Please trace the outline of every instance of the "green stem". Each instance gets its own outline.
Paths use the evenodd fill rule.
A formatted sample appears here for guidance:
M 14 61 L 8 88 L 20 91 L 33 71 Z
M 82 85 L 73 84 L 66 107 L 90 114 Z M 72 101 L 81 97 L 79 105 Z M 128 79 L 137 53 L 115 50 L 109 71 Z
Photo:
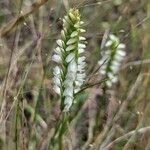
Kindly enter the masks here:
M 16 111 L 15 124 L 15 149 L 18 150 L 19 134 L 18 133 L 18 124 L 19 110 L 19 101 L 17 98 Z
M 66 112 L 62 112 L 59 123 L 58 124 L 53 137 L 51 140 L 51 145 L 53 148 L 54 149 L 58 144 L 58 149 L 61 150 L 63 149 L 63 136 L 67 129 L 68 115 Z
M 67 120 L 68 116 L 67 118 L 67 114 L 68 113 L 64 112 L 62 114 L 62 121 L 61 121 L 59 133 L 58 138 L 59 142 L 58 140 L 59 148 L 59 150 L 62 150 L 63 148 L 63 136 L 66 130 Z

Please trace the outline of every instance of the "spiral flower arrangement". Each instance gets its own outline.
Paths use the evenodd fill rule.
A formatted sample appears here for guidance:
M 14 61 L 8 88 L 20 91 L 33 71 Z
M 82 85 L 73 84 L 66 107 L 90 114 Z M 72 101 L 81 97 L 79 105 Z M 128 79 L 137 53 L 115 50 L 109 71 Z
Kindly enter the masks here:
M 60 95 L 61 99 L 61 110 L 65 111 L 69 111 L 69 110 L 73 103 L 74 99 L 74 94 L 76 94 L 79 90 L 80 92 L 80 88 L 84 81 L 86 75 L 85 74 L 85 69 L 84 69 L 86 65 L 85 60 L 85 56 L 82 56 L 82 53 L 85 51 L 86 45 L 85 46 L 86 41 L 85 37 L 81 36 L 81 32 L 82 33 L 86 31 L 80 27 L 83 23 L 80 16 L 79 11 L 76 9 L 70 9 L 65 17 L 64 16 L 63 23 L 63 29 L 61 32 L 61 38 L 57 40 L 57 44 L 58 46 L 55 50 L 54 49 L 55 53 L 52 57 L 52 60 L 56 62 L 58 65 L 53 69 L 54 79 L 53 77 L 54 86 L 53 88 L 56 93 Z
M 112 34 L 110 35 L 109 36 L 109 40 L 106 42 L 105 47 L 107 48 L 106 50 L 102 52 L 102 59 L 98 62 L 100 66 L 101 66 L 99 72 L 100 70 L 100 74 L 101 74 L 107 78 L 109 79 L 106 81 L 106 85 L 107 87 L 111 87 L 112 85 L 118 81 L 117 74 L 120 68 L 121 64 L 121 63 L 123 60 L 126 54 L 125 50 L 124 52 L 125 46 L 125 44 L 121 43 L 120 42 L 119 38 Z

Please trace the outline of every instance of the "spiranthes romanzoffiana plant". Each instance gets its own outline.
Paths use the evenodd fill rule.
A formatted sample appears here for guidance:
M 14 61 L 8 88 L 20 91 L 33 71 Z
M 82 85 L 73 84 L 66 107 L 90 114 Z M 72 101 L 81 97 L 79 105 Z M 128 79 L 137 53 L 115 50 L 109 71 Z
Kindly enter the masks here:
M 126 54 L 125 50 L 124 52 L 125 46 L 125 44 L 121 43 L 120 42 L 119 38 L 112 34 L 110 36 L 109 34 L 109 39 L 106 43 L 105 47 L 108 48 L 104 51 L 102 51 L 102 59 L 98 62 L 101 67 L 99 71 L 103 75 L 107 78 L 109 79 L 106 81 L 106 85 L 107 87 L 111 87 L 113 83 L 116 83 L 118 81 L 117 74 L 120 68 L 122 60 L 123 60 Z
M 71 107 L 74 100 L 74 94 L 78 92 L 80 88 L 84 81 L 85 75 L 85 71 L 84 69 L 86 64 L 85 61 L 85 56 L 81 56 L 84 51 L 86 47 L 85 42 L 86 44 L 85 37 L 81 37 L 81 33 L 86 31 L 80 27 L 83 23 L 80 19 L 80 15 L 77 9 L 71 9 L 67 12 L 69 13 L 64 17 L 63 22 L 63 29 L 61 32 L 61 39 L 58 39 L 57 42 L 58 47 L 54 50 L 56 52 L 55 53 L 52 58 L 58 65 L 56 66 L 55 67 L 53 72 L 54 76 L 53 80 L 54 84 L 53 88 L 57 94 L 59 94 L 61 98 L 61 110 L 65 111 L 69 111 L 70 107 Z

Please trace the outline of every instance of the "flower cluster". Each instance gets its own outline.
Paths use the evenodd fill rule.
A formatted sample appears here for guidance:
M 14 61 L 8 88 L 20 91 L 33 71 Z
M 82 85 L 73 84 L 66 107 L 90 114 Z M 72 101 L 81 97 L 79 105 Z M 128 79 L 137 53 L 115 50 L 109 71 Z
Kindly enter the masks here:
M 106 85 L 109 87 L 113 86 L 112 85 L 112 83 L 116 83 L 118 81 L 117 74 L 120 68 L 122 60 L 123 60 L 126 54 L 125 50 L 124 52 L 125 46 L 125 44 L 121 43 L 120 44 L 119 38 L 112 34 L 110 35 L 109 36 L 109 40 L 107 41 L 105 47 L 106 45 L 107 50 L 106 50 L 102 52 L 102 56 L 103 56 L 101 60 L 98 62 L 101 67 L 100 69 L 100 73 L 109 79 L 106 81 Z
M 70 9 L 67 15 L 67 16 L 64 17 L 63 22 L 63 29 L 61 32 L 61 39 L 57 40 L 57 43 L 58 47 L 54 50 L 55 54 L 53 55 L 52 60 L 56 62 L 59 65 L 55 67 L 53 72 L 54 76 L 53 80 L 54 84 L 53 90 L 54 88 L 55 92 L 61 96 L 61 109 L 65 111 L 69 111 L 69 110 L 72 105 L 74 98 L 74 94 L 78 92 L 85 79 L 85 71 L 84 69 L 86 65 L 85 60 L 85 56 L 81 56 L 84 51 L 86 47 L 85 42 L 86 44 L 86 40 L 85 37 L 80 36 L 81 33 L 86 31 L 80 27 L 84 23 L 80 20 L 80 16 L 78 10 L 74 9 Z

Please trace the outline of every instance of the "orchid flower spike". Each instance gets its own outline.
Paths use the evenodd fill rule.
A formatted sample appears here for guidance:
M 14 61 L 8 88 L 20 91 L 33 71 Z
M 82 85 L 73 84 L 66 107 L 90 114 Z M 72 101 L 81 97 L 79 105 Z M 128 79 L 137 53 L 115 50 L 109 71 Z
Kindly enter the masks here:
M 57 64 L 53 70 L 54 78 L 53 77 L 54 86 L 53 88 L 57 94 L 59 94 L 61 98 L 61 110 L 65 111 L 69 111 L 69 110 L 73 103 L 74 99 L 74 94 L 76 94 L 79 90 L 85 79 L 85 68 L 86 64 L 85 62 L 85 58 L 83 55 L 83 51 L 84 53 L 86 46 L 85 44 L 87 39 L 80 34 L 86 31 L 80 27 L 84 23 L 79 19 L 81 18 L 78 10 L 76 9 L 70 9 L 65 17 L 64 16 L 63 23 L 63 29 L 61 32 L 61 38 L 56 41 L 58 46 L 57 47 L 54 51 L 56 53 L 52 56 L 52 60 L 56 62 Z
M 118 81 L 117 74 L 119 71 L 121 64 L 121 63 L 126 55 L 126 52 L 124 51 L 125 47 L 125 44 L 121 43 L 120 44 L 119 38 L 112 34 L 110 36 L 109 34 L 109 39 L 106 43 L 105 45 L 106 49 L 105 51 L 102 51 L 102 59 L 97 63 L 101 66 L 99 72 L 100 70 L 100 74 L 108 78 L 107 82 L 106 80 L 106 85 L 107 87 L 111 87 L 112 85 Z

